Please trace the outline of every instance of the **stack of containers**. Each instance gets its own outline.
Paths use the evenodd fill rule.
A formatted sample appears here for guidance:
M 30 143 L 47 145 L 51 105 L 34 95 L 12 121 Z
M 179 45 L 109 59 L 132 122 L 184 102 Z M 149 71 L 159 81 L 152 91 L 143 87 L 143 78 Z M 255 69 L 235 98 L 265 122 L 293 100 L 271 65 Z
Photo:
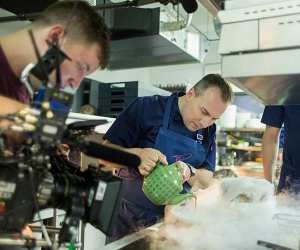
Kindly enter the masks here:
M 97 104 L 97 115 L 109 117 L 117 117 L 119 113 L 123 111 L 138 95 L 138 81 L 132 82 L 125 82 L 102 84 L 97 85 L 98 89 Z

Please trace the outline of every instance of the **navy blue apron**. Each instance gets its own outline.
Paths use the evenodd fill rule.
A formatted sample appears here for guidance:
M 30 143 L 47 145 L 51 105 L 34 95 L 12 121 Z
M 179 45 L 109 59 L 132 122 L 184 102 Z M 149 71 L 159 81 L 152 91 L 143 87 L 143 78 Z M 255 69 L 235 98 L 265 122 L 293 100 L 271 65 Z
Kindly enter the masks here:
M 155 143 L 154 147 L 164 154 L 167 158 L 168 163 L 171 164 L 175 162 L 180 160 L 190 164 L 195 167 L 199 166 L 205 161 L 206 157 L 206 152 L 202 144 L 198 141 L 186 136 L 177 133 L 169 129 L 169 121 L 173 103 L 175 99 L 175 96 L 173 96 L 167 101 L 166 109 L 163 120 L 163 126 L 159 130 Z
M 164 214 L 164 206 L 157 206 L 147 199 L 142 190 L 143 177 L 140 175 L 136 179 L 130 180 L 123 180 L 123 185 L 124 185 L 122 201 L 118 221 L 114 227 L 114 233 L 109 239 L 109 241 L 117 240 L 129 233 L 131 233 L 140 229 L 154 224 L 162 218 Z M 179 160 L 190 164 L 195 167 L 198 167 L 202 165 L 206 158 L 207 153 L 204 148 L 201 142 L 175 132 L 169 129 L 169 125 L 170 115 L 176 96 L 171 96 L 167 102 L 165 113 L 163 119 L 163 125 L 159 130 L 155 143 L 153 147 L 163 153 L 167 158 L 169 165 Z M 184 189 L 188 189 L 187 185 Z

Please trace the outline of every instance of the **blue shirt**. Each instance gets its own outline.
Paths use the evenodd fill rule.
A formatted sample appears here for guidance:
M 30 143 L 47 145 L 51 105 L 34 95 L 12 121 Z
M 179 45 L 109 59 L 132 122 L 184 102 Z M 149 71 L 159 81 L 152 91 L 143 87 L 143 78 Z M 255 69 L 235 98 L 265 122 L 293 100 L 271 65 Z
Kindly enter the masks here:
M 300 135 L 299 131 L 300 125 L 300 105 L 290 105 L 286 106 L 266 106 L 263 115 L 261 122 L 272 127 L 281 128 L 284 123 L 284 141 L 285 139 L 283 150 L 283 166 L 287 169 L 287 174 L 296 177 L 300 177 L 300 155 L 299 151 L 300 139 Z
M 155 95 L 156 96 L 140 97 L 134 100 L 118 117 L 104 136 L 104 138 L 115 144 L 128 148 L 137 147 L 142 148 L 151 147 L 153 148 L 159 129 L 163 124 L 163 117 L 167 102 L 170 97 Z M 216 151 L 215 137 L 216 129 L 215 123 L 208 128 L 193 132 L 189 131 L 184 124 L 178 106 L 178 96 L 184 95 L 183 93 L 179 94 L 177 92 L 175 101 L 176 105 L 173 105 L 169 124 L 169 128 L 173 131 L 194 139 L 197 140 L 197 135 L 204 138 L 202 142 L 206 153 L 206 160 L 202 166 L 193 166 L 196 168 L 205 168 L 211 171 L 215 171 Z

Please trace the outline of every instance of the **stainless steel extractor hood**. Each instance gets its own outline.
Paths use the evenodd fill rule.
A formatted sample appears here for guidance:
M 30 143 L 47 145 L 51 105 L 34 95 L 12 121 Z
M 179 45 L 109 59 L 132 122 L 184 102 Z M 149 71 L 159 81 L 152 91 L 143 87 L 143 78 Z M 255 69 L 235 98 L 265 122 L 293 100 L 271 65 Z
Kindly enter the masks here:
M 105 11 L 104 16 L 107 24 L 112 31 L 111 54 L 111 58 L 108 69 L 113 70 L 133 68 L 166 65 L 190 63 L 198 62 L 198 59 L 190 54 L 176 43 L 176 40 L 172 41 L 165 36 L 163 34 L 160 29 L 160 9 L 158 8 L 153 9 L 133 8 L 125 8 L 123 9 L 116 9 L 109 11 Z
M 222 75 L 228 80 L 266 104 L 300 104 L 300 68 L 298 60 L 300 57 L 300 0 L 277 0 L 276 2 L 268 0 L 260 1 L 241 1 L 234 0 L 225 2 L 225 10 L 218 13 L 219 19 L 222 25 L 222 29 L 220 39 L 219 52 L 221 56 L 221 61 Z
M 140 37 L 130 38 L 112 42 L 111 60 L 108 69 L 113 70 L 133 68 L 167 65 L 190 63 L 199 62 L 196 58 L 189 54 L 184 50 L 180 48 L 175 44 L 166 38 L 159 34 L 155 35 L 147 36 Z

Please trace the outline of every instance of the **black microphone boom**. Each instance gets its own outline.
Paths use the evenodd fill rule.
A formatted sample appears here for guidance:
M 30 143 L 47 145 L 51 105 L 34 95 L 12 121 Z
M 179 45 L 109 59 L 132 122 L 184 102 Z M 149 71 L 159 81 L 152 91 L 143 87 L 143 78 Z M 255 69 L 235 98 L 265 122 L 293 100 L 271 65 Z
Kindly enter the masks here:
M 194 13 L 197 10 L 198 6 L 197 0 L 135 0 L 136 6 L 141 6 L 146 5 L 152 3 L 156 3 L 158 2 L 164 5 L 171 3 L 174 5 L 181 3 L 182 6 L 185 11 L 190 14 L 190 13 Z
M 91 157 L 102 159 L 108 161 L 132 168 L 137 168 L 140 164 L 140 158 L 136 155 L 117 149 L 112 147 L 96 143 L 96 142 L 89 141 L 85 141 L 80 147 L 82 151 L 83 152 L 87 155 Z
M 194 13 L 198 8 L 198 5 L 197 0 L 179 0 L 179 1 L 181 4 L 183 8 L 186 12 L 190 14 L 190 13 Z

